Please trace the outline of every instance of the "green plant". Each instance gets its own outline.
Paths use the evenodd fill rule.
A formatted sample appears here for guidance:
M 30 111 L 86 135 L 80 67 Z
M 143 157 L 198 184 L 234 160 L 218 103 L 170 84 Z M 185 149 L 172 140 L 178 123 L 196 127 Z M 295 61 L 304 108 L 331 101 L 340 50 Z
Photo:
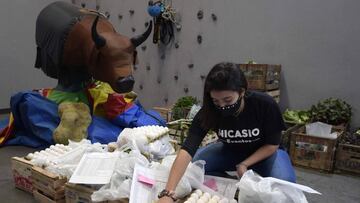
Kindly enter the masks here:
M 176 103 L 174 105 L 172 109 L 172 119 L 175 120 L 181 119 L 186 117 L 192 106 L 199 103 L 196 97 L 189 96 L 185 96 L 178 99 Z
M 312 119 L 312 121 L 320 121 L 329 124 L 333 125 L 337 125 L 350 122 L 351 116 L 351 106 L 344 101 L 339 99 L 331 98 L 329 98 L 318 102 L 318 104 L 312 106 L 310 110 Z
M 311 113 L 309 111 L 301 110 L 292 110 L 286 109 L 284 113 L 283 114 L 284 121 L 288 123 L 298 124 L 302 124 L 306 123 L 310 120 L 311 116 Z

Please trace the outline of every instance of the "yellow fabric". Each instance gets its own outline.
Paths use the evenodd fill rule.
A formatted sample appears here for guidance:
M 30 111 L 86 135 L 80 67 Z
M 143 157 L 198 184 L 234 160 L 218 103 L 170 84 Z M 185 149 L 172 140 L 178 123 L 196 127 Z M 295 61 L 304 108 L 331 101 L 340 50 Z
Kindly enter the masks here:
M 115 93 L 115 92 L 108 83 L 100 82 L 96 82 L 96 86 L 93 88 L 89 88 L 88 90 L 93 100 L 93 113 L 94 115 L 103 117 L 105 116 L 105 112 L 103 106 L 102 108 L 102 104 L 106 102 L 109 94 Z
M 9 132 L 10 134 L 12 130 L 10 129 L 14 127 L 12 126 L 14 123 L 14 118 L 12 114 L 13 113 L 10 113 L 9 120 L 8 124 L 7 129 L 3 129 L 6 131 L 2 132 L 1 133 L 0 140 L 0 144 L 2 144 L 7 140 L 10 135 Z

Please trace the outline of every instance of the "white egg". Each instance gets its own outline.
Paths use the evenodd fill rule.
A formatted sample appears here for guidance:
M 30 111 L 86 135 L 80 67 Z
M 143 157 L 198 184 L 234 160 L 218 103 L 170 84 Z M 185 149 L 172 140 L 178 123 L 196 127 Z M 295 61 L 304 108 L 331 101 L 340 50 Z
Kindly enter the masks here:
M 196 203 L 197 199 L 193 198 L 195 197 L 191 197 L 186 200 L 192 203 Z
M 199 199 L 199 201 L 198 199 L 196 203 L 204 203 L 208 202 L 201 199 Z
M 220 199 L 220 197 L 216 195 L 214 195 L 211 199 L 216 201 L 217 203 Z
M 219 202 L 213 199 L 211 199 L 207 202 L 210 203 L 217 203 Z
M 25 157 L 30 160 L 34 158 L 34 154 L 32 153 L 30 153 Z
M 195 193 L 192 193 L 190 197 L 194 197 L 196 200 L 199 199 L 199 195 Z
M 199 195 L 197 196 L 200 196 L 204 193 L 199 189 L 195 190 L 195 193 Z
M 206 192 L 202 195 L 205 196 L 209 199 L 211 198 L 211 195 L 208 193 Z
M 218 202 L 221 203 L 229 203 L 229 200 L 227 198 L 223 198 Z
M 206 202 L 210 199 L 206 196 L 203 196 L 199 199 L 205 202 Z

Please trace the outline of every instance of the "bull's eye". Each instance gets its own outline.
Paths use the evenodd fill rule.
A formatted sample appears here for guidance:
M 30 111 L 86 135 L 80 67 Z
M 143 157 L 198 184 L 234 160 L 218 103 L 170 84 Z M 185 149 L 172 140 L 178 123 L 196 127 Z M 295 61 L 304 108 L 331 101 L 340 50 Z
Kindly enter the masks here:
M 119 77 L 118 80 L 119 81 L 123 80 L 125 77 Z

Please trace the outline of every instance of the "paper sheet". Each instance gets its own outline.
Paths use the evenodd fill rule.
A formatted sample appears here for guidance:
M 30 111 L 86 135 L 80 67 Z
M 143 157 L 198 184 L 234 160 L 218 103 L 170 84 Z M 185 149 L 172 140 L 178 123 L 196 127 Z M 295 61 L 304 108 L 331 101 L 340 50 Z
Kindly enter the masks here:
M 74 173 L 71 177 L 69 181 L 70 183 L 81 184 L 105 184 L 109 183 L 115 167 L 119 154 L 118 152 L 109 153 L 109 152 L 105 153 L 101 153 L 95 152 L 97 153 L 88 153 L 83 156 Z

